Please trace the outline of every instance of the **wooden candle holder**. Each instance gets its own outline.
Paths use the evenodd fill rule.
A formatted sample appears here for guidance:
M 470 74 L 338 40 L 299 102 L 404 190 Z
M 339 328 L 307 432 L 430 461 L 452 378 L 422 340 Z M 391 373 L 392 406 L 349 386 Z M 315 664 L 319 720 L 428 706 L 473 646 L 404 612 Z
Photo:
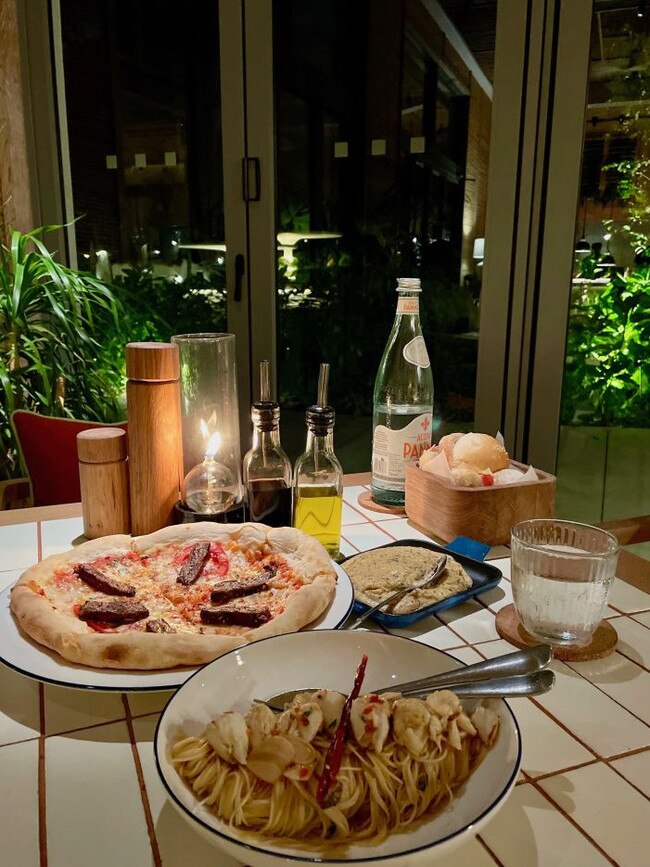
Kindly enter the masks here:
M 406 470 L 405 510 L 409 519 L 428 533 L 447 542 L 459 536 L 466 536 L 491 545 L 509 544 L 511 529 L 518 522 L 529 519 L 554 517 L 555 511 L 556 477 L 537 469 L 538 480 L 476 488 L 454 486 L 452 481 L 423 470 L 415 464 L 408 464 Z M 511 461 L 512 466 L 526 471 L 526 465 Z

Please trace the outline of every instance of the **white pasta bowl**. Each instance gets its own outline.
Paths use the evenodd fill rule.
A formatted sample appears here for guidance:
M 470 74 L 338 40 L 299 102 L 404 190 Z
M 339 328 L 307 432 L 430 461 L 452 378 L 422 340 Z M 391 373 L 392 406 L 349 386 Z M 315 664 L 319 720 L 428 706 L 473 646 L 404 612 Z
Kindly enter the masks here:
M 170 746 L 182 735 L 199 735 L 214 715 L 231 709 L 246 712 L 254 699 L 264 699 L 288 690 L 323 687 L 349 693 L 361 655 L 369 655 L 363 693 L 462 666 L 447 654 L 407 638 L 371 632 L 331 631 L 293 633 L 263 640 L 228 653 L 199 670 L 172 696 L 160 719 L 155 738 L 156 766 L 173 805 L 198 831 L 226 853 L 251 867 L 323 863 L 394 865 L 401 867 L 425 866 L 479 832 L 504 803 L 517 778 L 521 756 L 520 732 L 513 713 L 506 702 L 499 702 L 500 729 L 495 744 L 449 804 L 429 819 L 420 820 L 405 830 L 390 835 L 379 844 L 355 843 L 328 855 L 327 849 L 294 848 L 229 826 L 209 811 L 181 779 L 169 759 Z

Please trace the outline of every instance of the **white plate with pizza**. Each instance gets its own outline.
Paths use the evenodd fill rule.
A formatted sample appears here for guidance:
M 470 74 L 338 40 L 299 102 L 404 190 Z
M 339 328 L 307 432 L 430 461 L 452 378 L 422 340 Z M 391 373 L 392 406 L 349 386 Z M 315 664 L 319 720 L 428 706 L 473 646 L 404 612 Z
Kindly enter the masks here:
M 228 651 L 265 637 L 304 629 L 330 629 L 339 627 L 349 615 L 354 601 L 351 580 L 314 539 L 293 528 L 271 528 L 258 524 L 222 525 L 207 522 L 169 527 L 144 537 L 112 536 L 87 542 L 70 551 L 52 556 L 27 570 L 13 587 L 0 594 L 0 661 L 31 678 L 64 686 L 112 691 L 154 691 L 177 688 L 203 664 Z

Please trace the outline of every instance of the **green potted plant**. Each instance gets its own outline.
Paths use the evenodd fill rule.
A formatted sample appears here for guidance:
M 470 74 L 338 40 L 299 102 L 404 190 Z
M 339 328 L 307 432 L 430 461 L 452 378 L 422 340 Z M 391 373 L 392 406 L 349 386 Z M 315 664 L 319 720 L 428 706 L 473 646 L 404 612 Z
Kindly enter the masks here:
M 126 319 L 124 306 L 111 289 L 89 273 L 76 271 L 57 262 L 42 240 L 43 234 L 60 227 L 41 227 L 28 233 L 8 232 L 8 240 L 0 246 L 0 383 L 2 387 L 0 406 L 0 479 L 14 478 L 20 471 L 17 448 L 10 422 L 12 412 L 17 409 L 28 409 L 44 414 L 114 423 L 123 416 L 123 357 L 121 352 L 106 353 L 104 344 L 109 335 L 114 339 L 123 335 L 123 324 Z

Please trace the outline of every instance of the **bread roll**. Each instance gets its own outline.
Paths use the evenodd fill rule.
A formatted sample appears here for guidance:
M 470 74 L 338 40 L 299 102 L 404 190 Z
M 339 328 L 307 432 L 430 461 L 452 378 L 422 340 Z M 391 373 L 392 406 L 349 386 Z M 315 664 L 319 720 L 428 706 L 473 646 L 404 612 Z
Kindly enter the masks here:
M 488 470 L 495 472 L 509 467 L 509 457 L 505 448 L 497 442 L 495 438 L 485 434 L 477 433 L 468 433 L 458 439 L 453 447 L 451 466 L 472 468 L 477 471 Z
M 443 436 L 440 440 L 437 447 L 440 452 L 444 453 L 450 465 L 453 458 L 453 451 L 456 443 L 466 435 L 462 433 L 452 433 Z

